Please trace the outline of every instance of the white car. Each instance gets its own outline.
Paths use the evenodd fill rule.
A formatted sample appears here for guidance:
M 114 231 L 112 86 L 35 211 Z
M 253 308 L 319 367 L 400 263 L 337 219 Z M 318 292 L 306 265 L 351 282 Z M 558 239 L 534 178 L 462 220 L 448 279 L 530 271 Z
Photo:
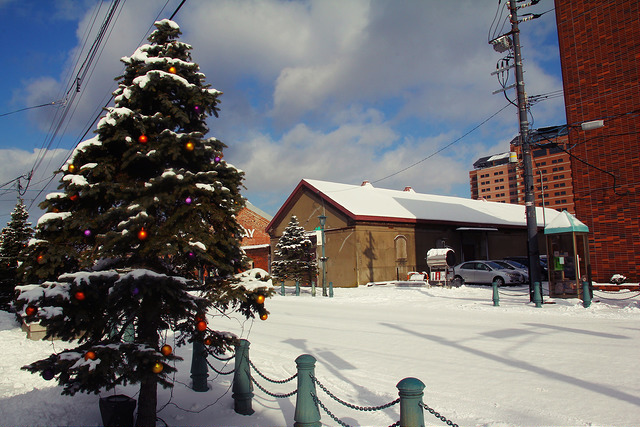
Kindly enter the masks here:
M 494 262 L 490 261 L 469 261 L 456 265 L 453 269 L 453 283 L 458 286 L 465 283 L 476 284 L 491 284 L 495 281 L 499 287 L 506 284 L 517 284 L 522 283 L 523 279 L 521 274 L 502 269 L 502 267 Z
M 494 262 L 502 267 L 506 270 L 508 270 L 511 272 L 515 272 L 519 273 L 522 277 L 522 283 L 529 283 L 529 276 L 527 267 L 515 261 L 507 260 L 494 260 Z

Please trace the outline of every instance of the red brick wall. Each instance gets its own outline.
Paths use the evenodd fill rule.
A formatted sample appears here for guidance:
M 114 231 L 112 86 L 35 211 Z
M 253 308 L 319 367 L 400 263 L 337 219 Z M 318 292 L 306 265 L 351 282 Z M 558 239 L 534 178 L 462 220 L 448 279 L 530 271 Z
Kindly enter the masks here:
M 245 247 L 245 252 L 253 262 L 253 267 L 263 269 L 269 272 L 270 258 L 270 247 L 269 249 L 270 238 L 265 230 L 270 220 L 245 207 L 238 213 L 237 218 L 238 223 L 244 227 L 246 233 L 241 242 L 241 246 Z M 255 247 L 260 245 L 266 245 L 261 247 Z
M 556 0 L 555 4 L 563 78 L 567 124 L 574 124 L 599 119 L 605 119 L 605 128 L 584 132 L 578 125 L 569 132 L 570 146 L 575 146 L 571 153 L 593 166 L 572 158 L 572 166 L 576 216 L 590 228 L 590 244 L 593 278 L 604 283 L 615 273 L 623 274 L 631 281 L 638 282 L 640 278 L 640 138 L 639 130 L 640 86 L 640 5 L 638 0 Z

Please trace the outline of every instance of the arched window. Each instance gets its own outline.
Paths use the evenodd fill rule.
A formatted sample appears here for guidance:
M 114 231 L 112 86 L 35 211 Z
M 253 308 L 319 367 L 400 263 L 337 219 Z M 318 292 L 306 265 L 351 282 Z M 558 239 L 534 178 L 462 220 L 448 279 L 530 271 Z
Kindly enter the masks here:
M 403 235 L 397 235 L 394 240 L 395 242 L 396 262 L 403 262 L 407 260 L 407 238 Z

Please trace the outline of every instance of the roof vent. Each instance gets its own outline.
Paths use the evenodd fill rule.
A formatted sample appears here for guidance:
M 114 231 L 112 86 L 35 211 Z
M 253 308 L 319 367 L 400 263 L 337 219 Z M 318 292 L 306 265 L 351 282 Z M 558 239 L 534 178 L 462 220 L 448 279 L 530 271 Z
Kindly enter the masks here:
M 404 192 L 411 192 L 415 193 L 415 192 L 412 188 L 411 186 L 406 186 L 403 191 Z
M 368 180 L 364 180 L 361 185 L 362 186 L 371 186 L 371 184 Z

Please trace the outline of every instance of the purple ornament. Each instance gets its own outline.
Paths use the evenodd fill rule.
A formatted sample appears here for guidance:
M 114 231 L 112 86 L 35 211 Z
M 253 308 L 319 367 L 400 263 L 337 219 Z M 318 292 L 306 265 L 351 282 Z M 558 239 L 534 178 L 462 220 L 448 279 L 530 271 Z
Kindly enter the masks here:
M 188 255 L 191 259 L 192 258 L 196 255 L 192 252 L 189 252 Z
M 91 236 L 91 234 L 92 234 L 90 229 L 86 229 L 84 232 L 84 235 L 87 237 Z
M 196 105 L 195 107 L 194 105 L 194 109 L 196 113 L 199 113 L 200 107 Z
M 191 197 L 187 197 L 185 200 L 186 205 L 187 204 L 191 204 L 192 202 L 192 201 Z
M 214 160 L 216 161 L 214 162 L 220 162 L 221 158 L 220 156 L 216 156 Z
M 49 381 L 49 380 L 53 379 L 54 375 L 54 374 L 51 370 L 47 369 L 42 372 L 42 376 L 45 380 Z
M 136 287 L 134 287 L 131 292 L 133 296 L 134 296 L 138 295 L 139 291 L 140 290 Z

